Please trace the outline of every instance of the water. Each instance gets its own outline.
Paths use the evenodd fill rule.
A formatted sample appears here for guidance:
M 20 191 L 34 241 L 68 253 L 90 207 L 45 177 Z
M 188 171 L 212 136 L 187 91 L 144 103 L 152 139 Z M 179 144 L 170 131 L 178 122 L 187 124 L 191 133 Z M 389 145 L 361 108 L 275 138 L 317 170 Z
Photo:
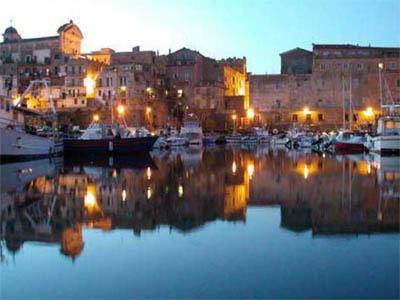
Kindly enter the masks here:
M 197 149 L 157 153 L 135 159 L 112 159 L 94 162 L 80 161 L 50 162 L 46 160 L 25 163 L 1 165 L 1 208 L 2 216 L 1 247 L 1 299 L 114 298 L 312 298 L 399 298 L 399 226 L 400 170 L 398 157 L 383 158 L 371 155 L 360 155 L 333 157 L 268 148 L 244 149 L 217 148 Z

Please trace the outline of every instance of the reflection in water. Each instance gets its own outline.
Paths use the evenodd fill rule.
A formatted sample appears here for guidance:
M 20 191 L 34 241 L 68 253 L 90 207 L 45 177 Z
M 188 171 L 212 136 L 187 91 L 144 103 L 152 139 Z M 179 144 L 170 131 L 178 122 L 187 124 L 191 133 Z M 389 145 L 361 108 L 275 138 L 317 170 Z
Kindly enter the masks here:
M 265 148 L 257 149 L 224 149 L 216 148 L 204 151 L 200 149 L 155 153 L 153 159 L 139 165 L 131 164 L 110 165 L 92 162 L 68 163 L 60 167 L 50 161 L 2 165 L 1 214 L 1 238 L 9 252 L 16 254 L 24 242 L 33 241 L 59 244 L 61 253 L 74 259 L 84 250 L 83 228 L 93 228 L 109 231 L 119 227 L 129 229 L 139 236 L 142 230 L 153 230 L 163 225 L 184 232 L 189 232 L 217 219 L 238 222 L 246 222 L 246 211 L 249 206 L 279 205 L 281 209 L 281 227 L 294 231 L 311 230 L 314 235 L 353 233 L 395 232 L 399 230 L 400 171 L 395 158 L 384 158 L 373 156 L 332 157 Z

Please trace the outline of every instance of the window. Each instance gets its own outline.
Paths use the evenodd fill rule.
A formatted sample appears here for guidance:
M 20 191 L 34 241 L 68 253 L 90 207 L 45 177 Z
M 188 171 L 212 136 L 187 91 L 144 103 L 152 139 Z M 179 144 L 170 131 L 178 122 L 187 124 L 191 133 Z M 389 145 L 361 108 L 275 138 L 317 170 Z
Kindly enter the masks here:
M 396 70 L 397 69 L 397 65 L 396 62 L 390 62 L 389 65 L 389 69 L 392 70 Z
M 77 105 L 78 103 L 78 101 L 76 97 L 74 100 L 74 105 Z
M 349 64 L 347 63 L 343 63 L 342 68 L 345 70 L 349 69 Z
M 400 87 L 400 79 L 397 79 L 396 84 L 397 87 Z
M 297 99 L 292 99 L 291 102 L 291 106 L 292 108 L 296 108 L 297 106 Z
M 357 63 L 357 70 L 362 70 L 364 68 L 364 64 L 362 63 Z
M 353 121 L 356 122 L 357 122 L 358 118 L 358 115 L 357 114 L 353 114 Z
M 324 117 L 323 114 L 318 114 L 318 121 L 324 121 Z
M 276 100 L 275 102 L 275 106 L 276 108 L 280 108 L 281 106 L 281 101 L 280 100 Z
M 312 118 L 311 120 L 311 114 L 307 114 L 306 117 L 306 121 L 307 123 L 311 122 Z
M 85 104 L 85 100 L 81 100 L 81 104 L 84 105 Z
M 318 99 L 317 103 L 317 107 L 322 107 L 323 101 L 322 99 Z
M 100 98 L 102 94 L 101 91 L 102 90 L 98 90 L 98 95 Z
M 298 115 L 297 114 L 293 114 L 292 117 L 292 122 L 298 122 Z
M 180 98 L 183 96 L 183 90 L 182 89 L 178 89 L 177 92 L 177 97 Z
M 345 115 L 345 121 L 349 121 L 349 116 L 347 112 Z
M 278 114 L 275 114 L 275 122 L 280 122 L 281 120 L 281 116 L 278 112 Z

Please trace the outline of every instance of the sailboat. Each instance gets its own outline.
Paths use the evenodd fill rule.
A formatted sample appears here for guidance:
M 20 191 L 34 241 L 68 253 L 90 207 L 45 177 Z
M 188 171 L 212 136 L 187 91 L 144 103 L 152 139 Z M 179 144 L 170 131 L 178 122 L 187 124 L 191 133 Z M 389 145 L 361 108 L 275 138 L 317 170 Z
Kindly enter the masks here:
M 352 110 L 352 84 L 351 67 L 350 69 L 350 75 L 349 77 L 350 81 L 349 88 L 350 92 L 349 103 L 349 127 L 350 128 L 346 129 L 345 106 L 345 89 L 344 76 L 342 76 L 342 84 L 343 106 L 343 130 L 337 135 L 333 141 L 332 145 L 330 146 L 332 151 L 337 154 L 358 153 L 364 153 L 367 149 L 365 146 L 366 138 L 364 135 L 356 134 L 351 130 L 352 126 L 352 117 L 353 119 Z
M 384 154 L 400 154 L 400 116 L 398 112 L 400 108 L 400 104 L 395 104 L 394 102 L 386 81 L 382 73 L 383 64 L 379 64 L 379 72 L 381 107 L 382 115 L 378 120 L 377 127 L 377 131 L 375 136 L 371 137 L 367 144 L 370 150 L 370 151 L 379 153 Z M 385 89 L 388 92 L 390 100 L 390 104 L 386 104 L 382 103 L 384 96 L 382 82 L 383 81 Z

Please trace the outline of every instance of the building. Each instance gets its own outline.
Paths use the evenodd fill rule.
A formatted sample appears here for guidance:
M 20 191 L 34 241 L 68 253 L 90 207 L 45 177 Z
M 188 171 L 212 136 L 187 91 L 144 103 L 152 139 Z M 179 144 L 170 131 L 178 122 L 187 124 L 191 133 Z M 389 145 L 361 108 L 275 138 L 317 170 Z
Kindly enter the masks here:
M 400 82 L 400 48 L 366 47 L 351 45 L 313 45 L 311 72 L 309 72 L 310 68 L 309 55 L 306 50 L 297 48 L 281 54 L 282 63 L 281 74 L 265 75 L 250 75 L 250 91 L 251 105 L 255 108 L 263 123 L 275 128 L 287 128 L 293 126 L 301 126 L 317 130 L 338 129 L 343 127 L 350 128 L 371 128 L 381 113 L 380 107 L 381 97 L 384 103 L 399 102 Z
M 281 60 L 281 74 L 308 74 L 312 72 L 312 68 L 313 54 L 312 52 L 301 48 L 296 48 L 291 50 L 284 52 L 280 54 Z

